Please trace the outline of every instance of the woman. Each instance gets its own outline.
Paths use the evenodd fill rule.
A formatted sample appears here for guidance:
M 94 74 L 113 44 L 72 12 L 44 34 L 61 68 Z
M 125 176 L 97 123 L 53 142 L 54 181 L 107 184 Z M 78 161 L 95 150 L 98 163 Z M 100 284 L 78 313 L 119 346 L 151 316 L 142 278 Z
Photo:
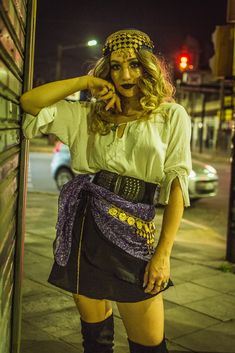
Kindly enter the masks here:
M 24 94 L 21 98 L 22 109 L 31 115 L 26 117 L 23 128 L 27 139 L 35 136 L 38 132 L 55 134 L 61 141 L 69 146 L 71 153 L 72 167 L 78 176 L 64 186 L 60 196 L 56 239 L 54 243 L 55 261 L 49 278 L 49 282 L 72 293 L 81 317 L 84 353 L 100 353 L 113 352 L 113 321 L 111 301 L 116 301 L 121 316 L 127 332 L 130 352 L 167 352 L 164 333 L 164 317 L 162 292 L 172 285 L 170 278 L 170 256 L 174 238 L 181 220 L 184 206 L 189 206 L 188 187 L 188 176 L 191 167 L 190 148 L 190 121 L 183 107 L 175 103 L 172 97 L 174 90 L 160 61 L 153 53 L 153 44 L 148 35 L 140 31 L 127 29 L 116 32 L 107 37 L 103 50 L 103 56 L 95 65 L 89 75 L 51 83 L 36 88 Z M 66 96 L 80 90 L 89 90 L 96 102 L 67 102 L 63 100 Z M 161 231 L 156 245 L 154 219 L 156 202 L 165 205 Z

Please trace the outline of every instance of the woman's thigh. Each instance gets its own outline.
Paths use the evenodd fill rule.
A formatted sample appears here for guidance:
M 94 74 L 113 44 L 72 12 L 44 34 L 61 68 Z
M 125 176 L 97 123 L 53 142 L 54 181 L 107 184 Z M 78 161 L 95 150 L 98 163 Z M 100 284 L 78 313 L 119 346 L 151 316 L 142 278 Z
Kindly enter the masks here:
M 160 344 L 163 338 L 164 334 L 164 310 L 163 303 L 162 294 L 158 294 L 158 295 L 154 297 L 140 302 L 130 303 L 117 303 L 118 309 L 122 319 L 127 332 L 128 338 L 133 342 L 148 346 L 154 346 Z
M 112 313 L 112 305 L 110 301 L 103 299 L 102 300 L 89 298 L 85 296 L 76 294 L 73 294 L 73 297 L 79 312 L 82 320 L 89 323 L 93 323 L 102 321 L 109 317 Z

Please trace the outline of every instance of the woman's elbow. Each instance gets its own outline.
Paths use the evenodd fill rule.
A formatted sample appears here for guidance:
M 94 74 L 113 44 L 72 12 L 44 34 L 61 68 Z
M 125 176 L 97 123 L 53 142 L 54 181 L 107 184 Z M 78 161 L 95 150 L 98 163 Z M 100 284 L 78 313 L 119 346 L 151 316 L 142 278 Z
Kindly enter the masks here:
M 171 186 L 171 190 L 169 200 L 169 204 L 173 203 L 173 204 L 177 203 L 177 205 L 182 207 L 183 209 L 184 207 L 184 203 L 183 194 L 179 179 L 176 177 L 173 181 Z
M 20 97 L 20 105 L 23 110 L 23 111 L 27 113 L 35 116 L 39 113 L 41 109 L 34 106 L 30 100 L 28 96 L 27 92 Z

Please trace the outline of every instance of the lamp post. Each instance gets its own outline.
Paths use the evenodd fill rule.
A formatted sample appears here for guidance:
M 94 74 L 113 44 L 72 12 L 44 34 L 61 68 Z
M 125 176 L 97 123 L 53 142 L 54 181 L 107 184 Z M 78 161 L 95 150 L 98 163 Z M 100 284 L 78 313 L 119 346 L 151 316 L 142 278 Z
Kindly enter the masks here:
M 61 77 L 61 65 L 63 53 L 64 51 L 78 48 L 82 48 L 95 46 L 98 44 L 96 40 L 95 39 L 91 39 L 93 40 L 90 40 L 86 43 L 80 43 L 64 46 L 59 44 L 57 47 L 57 52 L 56 71 L 56 80 L 59 80 Z

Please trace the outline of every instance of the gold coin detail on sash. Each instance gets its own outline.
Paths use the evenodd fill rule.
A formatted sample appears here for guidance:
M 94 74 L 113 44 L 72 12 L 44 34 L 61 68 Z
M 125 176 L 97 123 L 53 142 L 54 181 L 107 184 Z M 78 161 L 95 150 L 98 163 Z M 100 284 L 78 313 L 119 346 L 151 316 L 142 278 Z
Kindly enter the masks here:
M 135 234 L 140 237 L 144 238 L 149 251 L 154 248 L 155 238 L 155 231 L 156 227 L 154 222 L 152 221 L 147 222 L 129 214 L 118 208 L 118 207 L 113 206 L 109 208 L 107 212 L 113 217 L 117 218 L 121 221 L 124 222 L 130 226 L 134 226 L 135 228 Z
M 118 212 L 118 210 L 114 208 L 110 208 L 108 211 L 109 214 L 113 216 L 116 216 Z
M 144 224 L 144 227 L 146 232 L 150 232 L 150 230 L 147 224 Z
M 135 219 L 132 217 L 128 217 L 127 219 L 127 223 L 131 226 L 135 224 Z
M 143 223 L 140 221 L 136 221 L 136 225 L 138 229 L 142 229 Z
M 123 212 L 118 215 L 120 216 L 118 216 L 121 221 L 125 221 L 127 219 L 127 215 Z

